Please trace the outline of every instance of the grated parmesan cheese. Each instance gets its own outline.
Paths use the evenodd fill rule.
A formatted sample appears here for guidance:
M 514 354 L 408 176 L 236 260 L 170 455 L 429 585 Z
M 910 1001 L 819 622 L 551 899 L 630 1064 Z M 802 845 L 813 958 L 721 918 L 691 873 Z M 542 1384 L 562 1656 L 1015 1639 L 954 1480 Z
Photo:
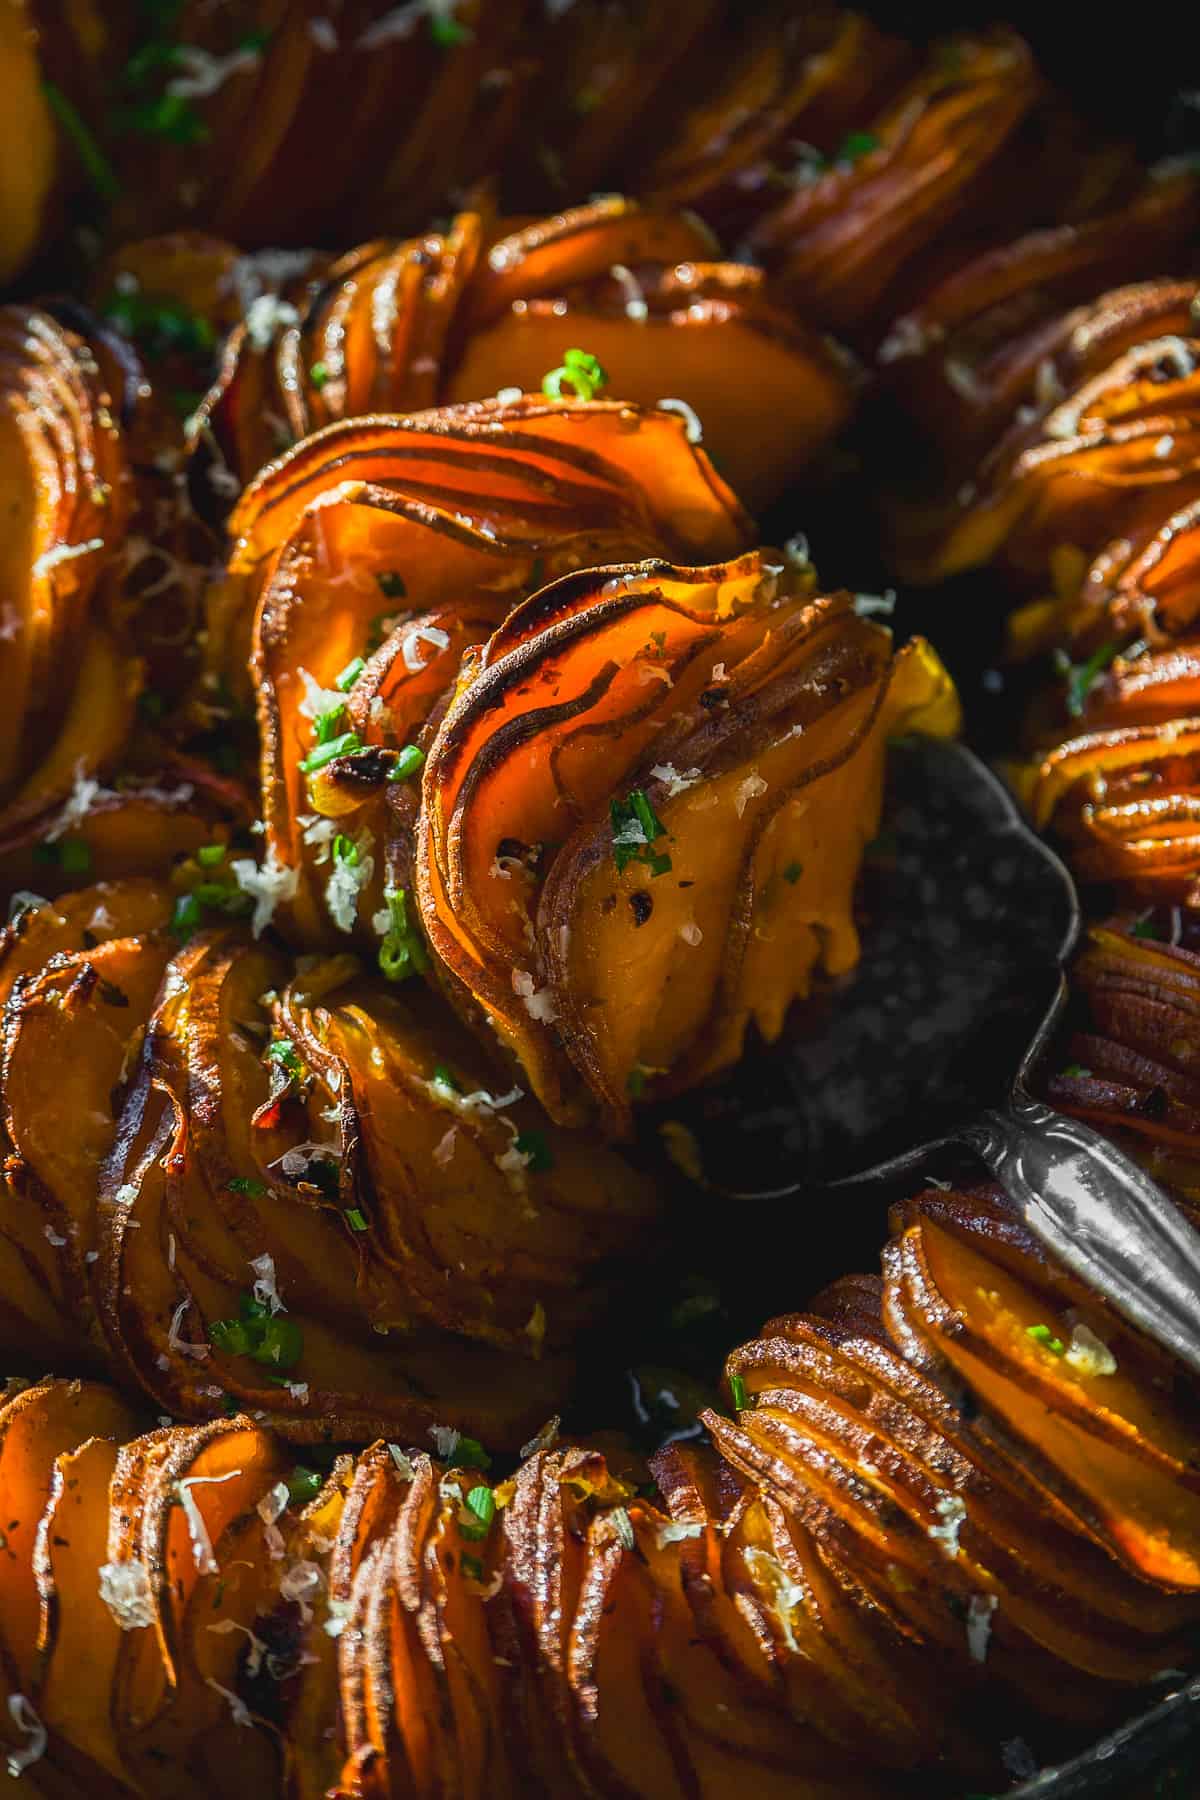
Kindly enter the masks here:
M 430 644 L 439 652 L 449 647 L 450 639 L 445 631 L 437 627 L 418 625 L 409 630 L 401 640 L 401 652 L 406 668 L 412 672 L 419 672 L 429 659 L 416 654 L 420 643 Z
M 97 779 L 84 774 L 84 766 L 81 761 L 76 767 L 73 790 L 62 807 L 53 825 L 46 831 L 44 841 L 48 843 L 55 842 L 67 832 L 79 826 L 88 815 L 95 800 L 103 791 Z
M 1118 1362 L 1109 1347 L 1084 1324 L 1080 1323 L 1073 1327 L 1071 1340 L 1064 1359 L 1068 1365 L 1081 1374 L 1092 1376 L 1109 1376 L 1117 1372 Z
M 313 720 L 326 713 L 343 709 L 346 703 L 346 696 L 338 690 L 325 690 L 305 668 L 299 667 L 296 672 L 305 689 L 305 699 L 297 706 L 300 716 Z
M 335 53 L 339 47 L 339 40 L 336 28 L 328 18 L 319 17 L 308 20 L 308 35 L 317 48 L 327 53 Z
M 254 898 L 255 906 L 251 921 L 252 934 L 257 938 L 271 921 L 279 902 L 293 900 L 298 892 L 299 875 L 297 870 L 278 861 L 272 845 L 261 865 L 249 859 L 234 859 L 229 866 L 240 889 Z
M 664 783 L 668 797 L 673 797 L 693 786 L 703 778 L 702 770 L 695 767 L 679 773 L 670 763 L 654 765 L 649 772 L 653 778 Z
M 199 1361 L 207 1359 L 211 1353 L 208 1344 L 196 1344 L 182 1338 L 180 1333 L 183 1317 L 192 1303 L 190 1296 L 185 1298 L 178 1303 L 173 1313 L 168 1332 L 167 1345 L 169 1350 Z M 119 1189 L 118 1200 L 122 1196 Z
M 735 791 L 734 802 L 737 816 L 741 818 L 749 801 L 767 791 L 768 783 L 755 773 L 751 773 L 739 785 Z
M 222 1685 L 210 1676 L 205 1678 L 206 1684 L 225 1699 L 228 1703 L 234 1723 L 239 1726 L 250 1726 L 252 1722 L 251 1715 L 246 1705 L 238 1695 Z
M 427 1433 L 434 1445 L 440 1459 L 446 1463 L 452 1460 L 462 1434 L 456 1428 L 434 1424 L 429 1427 Z
M 63 563 L 85 556 L 103 548 L 104 538 L 96 537 L 79 544 L 57 544 L 41 554 L 32 564 L 32 572 L 35 577 L 41 577 Z
M 683 400 L 675 398 L 658 399 L 656 404 L 659 409 L 680 414 L 685 419 L 687 441 L 693 445 L 702 442 L 702 426 L 699 416 L 691 406 Z
M 145 1565 L 136 1559 L 124 1562 L 109 1562 L 99 1568 L 99 1594 L 117 1625 L 124 1631 L 147 1628 L 155 1622 L 156 1611 L 149 1573 Z
M 432 1153 L 435 1164 L 442 1168 L 446 1167 L 454 1156 L 457 1133 L 457 1127 L 451 1126 L 437 1144 Z
M 257 68 L 262 59 L 260 50 L 247 44 L 223 56 L 217 56 L 197 46 L 177 45 L 173 49 L 172 64 L 185 72 L 169 80 L 165 89 L 168 95 L 180 98 L 206 98 L 216 93 L 231 76 Z
M 896 601 L 896 590 L 886 589 L 880 596 L 867 593 L 857 593 L 854 597 L 854 610 L 859 616 L 868 617 L 876 615 L 889 616 L 894 612 Z
M 696 1521 L 671 1521 L 658 1526 L 656 1533 L 658 1548 L 664 1548 L 675 1542 L 698 1538 L 703 1534 L 705 1527 L 703 1520 Z
M 997 1596 L 984 1594 L 971 1595 L 967 1610 L 966 1627 L 969 1654 L 972 1660 L 980 1664 L 985 1663 L 992 1627 L 992 1620 L 998 1604 Z
M 251 1679 L 255 1678 L 261 1670 L 263 1658 L 268 1648 L 267 1643 L 256 1635 L 251 1629 L 233 1618 L 226 1618 L 215 1623 L 210 1623 L 206 1628 L 211 1632 L 224 1635 L 237 1631 L 243 1633 L 249 1641 L 250 1651 L 245 1663 L 245 1673 Z
M 694 921 L 689 920 L 679 927 L 678 936 L 691 947 L 699 946 L 703 937 L 702 931 Z
M 507 386 L 497 391 L 496 398 L 497 402 L 505 405 L 514 404 L 523 398 L 523 390 L 516 386 Z
M 6 1767 L 10 1777 L 19 1778 L 27 1768 L 39 1761 L 45 1755 L 49 1734 L 31 1703 L 22 1693 L 11 1693 L 8 1697 L 8 1709 L 11 1720 L 18 1731 L 29 1740 L 25 1747 L 7 1752 Z
M 363 827 L 353 840 L 357 855 L 355 859 L 345 858 L 335 861 L 325 889 L 326 907 L 335 926 L 346 934 L 352 932 L 357 921 L 359 896 L 372 879 L 376 867 L 372 853 L 375 838 L 369 828 Z
M 787 1647 L 794 1652 L 798 1650 L 791 1614 L 797 1607 L 803 1605 L 805 1597 L 803 1588 L 794 1582 L 777 1558 L 769 1552 L 756 1547 L 748 1547 L 743 1553 L 744 1560 L 751 1574 L 768 1592 L 772 1609 L 780 1625 Z
M 245 315 L 246 334 L 252 348 L 263 354 L 269 349 L 277 332 L 300 323 L 300 314 L 294 306 L 284 301 L 274 294 L 263 294 L 253 301 Z
M 249 1262 L 249 1266 L 255 1273 L 256 1278 L 252 1288 L 253 1298 L 261 1304 L 267 1306 L 272 1316 L 286 1310 L 277 1286 L 274 1258 L 268 1253 L 263 1253 Z
M 195 1476 L 179 1480 L 177 1485 L 188 1527 L 194 1561 L 200 1572 L 212 1574 L 219 1573 L 219 1567 L 205 1522 L 191 1490 L 194 1485 L 221 1485 L 242 1475 L 241 1469 L 214 1477 Z
M 967 1517 L 967 1509 L 959 1496 L 952 1494 L 944 1494 L 938 1497 L 935 1508 L 942 1523 L 928 1528 L 928 1536 L 939 1544 L 946 1556 L 954 1561 L 959 1555 L 959 1535 Z
M 530 1017 L 539 1022 L 551 1023 L 557 1018 L 557 1011 L 550 988 L 536 989 L 533 977 L 528 971 L 513 970 L 511 980 L 513 991 L 522 999 L 524 1006 Z

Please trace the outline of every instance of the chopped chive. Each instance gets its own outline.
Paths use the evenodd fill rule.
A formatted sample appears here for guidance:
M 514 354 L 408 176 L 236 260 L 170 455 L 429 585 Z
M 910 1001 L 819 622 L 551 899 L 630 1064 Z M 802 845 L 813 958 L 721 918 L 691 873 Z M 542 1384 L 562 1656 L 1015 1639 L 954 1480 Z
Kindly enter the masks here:
M 398 753 L 395 761 L 388 775 L 389 782 L 399 782 L 409 778 L 419 772 L 425 761 L 425 753 L 416 745 L 410 744 L 403 747 Z
M 332 840 L 332 856 L 335 864 L 354 868 L 360 861 L 358 844 L 347 835 L 339 833 Z
M 316 772 L 341 756 L 352 754 L 362 749 L 361 739 L 356 732 L 350 731 L 327 742 L 321 743 L 299 765 L 302 772 L 309 774 Z
M 314 731 L 318 745 L 328 743 L 338 734 L 336 728 L 345 715 L 345 702 L 339 702 L 316 716 L 314 720 Z
M 397 981 L 406 979 L 415 973 L 424 973 L 429 967 L 428 953 L 419 932 L 409 923 L 407 907 L 407 891 L 403 889 L 387 889 L 384 895 L 390 922 L 380 947 L 378 961 L 380 969 L 387 979 Z
M 326 364 L 321 360 L 312 365 L 309 371 L 310 380 L 319 393 L 327 383 L 330 377 L 330 372 Z
M 1054 1335 L 1050 1328 L 1044 1324 L 1037 1324 L 1026 1328 L 1026 1334 L 1043 1346 L 1052 1354 L 1057 1357 L 1065 1356 L 1066 1347 L 1062 1340 Z
M 565 351 L 563 365 L 547 373 L 542 382 L 542 392 L 550 398 L 562 398 L 564 382 L 568 384 L 575 398 L 590 401 L 608 382 L 607 374 L 595 356 L 579 349 L 572 348 Z
M 202 909 L 199 901 L 192 893 L 179 896 L 175 903 L 169 928 L 172 935 L 182 944 L 186 944 L 202 924 Z
M 1065 701 L 1067 712 L 1073 719 L 1083 715 L 1089 693 L 1100 677 L 1120 652 L 1120 643 L 1114 640 L 1101 646 L 1081 664 L 1074 664 L 1063 650 L 1056 651 L 1053 660 L 1055 671 L 1065 682 Z
M 739 1412 L 745 1409 L 747 1404 L 747 1398 L 744 1380 L 739 1374 L 732 1374 L 729 1379 L 731 1395 L 735 1409 Z

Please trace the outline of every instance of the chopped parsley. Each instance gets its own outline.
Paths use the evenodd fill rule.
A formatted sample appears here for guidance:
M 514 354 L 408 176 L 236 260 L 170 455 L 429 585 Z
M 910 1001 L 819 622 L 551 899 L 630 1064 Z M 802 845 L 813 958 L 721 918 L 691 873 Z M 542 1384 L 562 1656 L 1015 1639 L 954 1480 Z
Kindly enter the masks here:
M 1053 1356 L 1062 1357 L 1066 1352 L 1066 1346 L 1062 1340 L 1053 1334 L 1050 1328 L 1044 1324 L 1037 1324 L 1026 1328 L 1026 1334 L 1049 1351 Z
M 466 1507 L 474 1516 L 474 1522 L 460 1518 L 459 1524 L 461 1533 L 470 1539 L 479 1540 L 487 1536 L 496 1512 L 494 1496 L 490 1486 L 479 1485 L 469 1491 L 466 1497 Z
M 226 1184 L 227 1189 L 232 1192 L 253 1197 L 262 1197 L 268 1192 L 266 1184 L 256 1178 L 232 1177 Z
M 389 924 L 378 953 L 378 966 L 387 979 L 395 981 L 405 980 L 415 973 L 424 973 L 429 967 L 428 952 L 417 928 L 409 922 L 406 889 L 387 889 L 384 896 L 389 918 Z
M 116 291 L 106 299 L 102 307 L 103 315 L 114 323 L 123 335 L 137 342 L 153 355 L 176 353 L 201 355 L 211 351 L 215 343 L 215 332 L 208 320 L 177 300 L 145 295 L 137 291 L 126 293 Z
M 303 1339 L 300 1327 L 284 1314 L 272 1315 L 264 1304 L 249 1295 L 239 1297 L 239 1313 L 236 1318 L 214 1321 L 209 1328 L 210 1341 L 219 1349 L 230 1355 L 243 1355 L 279 1371 L 293 1369 L 303 1354 Z
M 323 1477 L 319 1471 L 297 1464 L 286 1478 L 290 1503 L 300 1508 L 316 1497 L 323 1485 Z
M 611 800 L 610 815 L 614 858 L 618 872 L 622 872 L 632 860 L 647 864 L 653 879 L 671 870 L 671 856 L 654 852 L 653 845 L 657 839 L 666 835 L 666 831 L 643 790 L 635 788 L 625 800 Z
M 302 1065 L 294 1044 L 290 1039 L 272 1039 L 266 1050 L 267 1058 L 276 1063 L 293 1079 L 298 1079 L 302 1072 Z
M 563 398 L 563 383 L 568 384 L 575 398 L 588 402 L 607 385 L 608 375 L 594 355 L 576 348 L 565 350 L 563 364 L 547 373 L 542 382 L 542 391 L 546 396 L 557 399 Z

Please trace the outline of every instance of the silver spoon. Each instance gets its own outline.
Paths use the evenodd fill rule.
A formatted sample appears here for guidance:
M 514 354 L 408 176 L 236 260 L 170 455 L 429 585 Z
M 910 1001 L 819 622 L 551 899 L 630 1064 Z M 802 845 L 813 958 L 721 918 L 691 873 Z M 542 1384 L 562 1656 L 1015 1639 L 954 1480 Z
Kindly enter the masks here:
M 1079 941 L 1080 909 L 1072 878 L 1061 860 L 1029 829 L 1001 782 L 963 745 L 913 740 L 894 747 L 887 817 L 894 830 L 858 971 L 786 1043 L 754 1051 L 734 1076 L 700 1096 L 686 1114 L 712 1185 L 742 1202 L 778 1201 L 818 1189 L 829 1198 L 911 1174 L 939 1151 L 965 1144 L 981 1158 L 1035 1236 L 1092 1289 L 1200 1375 L 1200 1235 L 1144 1171 L 1108 1139 L 1033 1097 L 1034 1076 L 1062 1017 L 1068 993 L 1063 967 Z M 786 1179 L 744 1179 L 755 1141 Z

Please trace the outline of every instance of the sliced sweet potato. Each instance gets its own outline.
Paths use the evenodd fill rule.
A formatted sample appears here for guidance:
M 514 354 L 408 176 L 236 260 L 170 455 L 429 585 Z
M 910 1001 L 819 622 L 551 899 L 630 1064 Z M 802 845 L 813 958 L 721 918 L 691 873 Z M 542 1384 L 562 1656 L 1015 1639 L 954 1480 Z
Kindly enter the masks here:
M 426 764 L 417 881 L 423 924 L 458 993 L 483 1006 L 553 1116 L 578 1120 L 593 1100 L 616 1130 L 628 1128 L 630 1078 L 663 1076 L 676 1087 L 735 1057 L 750 1016 L 771 1036 L 821 960 L 830 972 L 850 967 L 858 952 L 848 910 L 860 852 L 877 814 L 883 736 L 900 718 L 935 731 L 955 728 L 956 708 L 944 674 L 921 646 L 911 647 L 889 672 L 887 634 L 857 618 L 845 597 L 808 602 L 804 587 L 789 592 L 784 566 L 755 554 L 725 567 L 614 569 L 559 583 L 519 607 L 476 660 L 436 735 Z M 789 981 L 779 981 L 777 959 L 749 942 L 774 897 L 783 926 Z M 861 820 L 862 838 L 842 830 L 848 810 Z

